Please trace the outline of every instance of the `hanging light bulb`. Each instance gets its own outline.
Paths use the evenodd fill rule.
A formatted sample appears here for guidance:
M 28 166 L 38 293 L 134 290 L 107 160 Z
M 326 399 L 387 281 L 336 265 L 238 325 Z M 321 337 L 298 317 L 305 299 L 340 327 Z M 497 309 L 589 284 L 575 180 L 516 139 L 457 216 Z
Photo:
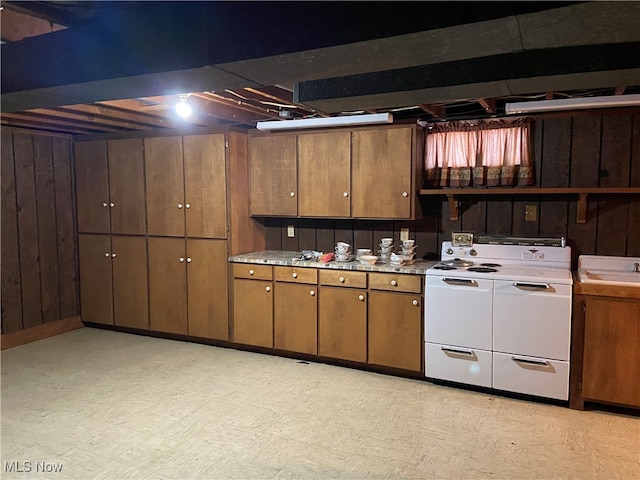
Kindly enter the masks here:
M 179 101 L 175 107 L 176 112 L 179 116 L 183 118 L 187 118 L 191 115 L 192 111 L 191 106 L 187 102 L 188 95 L 181 95 Z

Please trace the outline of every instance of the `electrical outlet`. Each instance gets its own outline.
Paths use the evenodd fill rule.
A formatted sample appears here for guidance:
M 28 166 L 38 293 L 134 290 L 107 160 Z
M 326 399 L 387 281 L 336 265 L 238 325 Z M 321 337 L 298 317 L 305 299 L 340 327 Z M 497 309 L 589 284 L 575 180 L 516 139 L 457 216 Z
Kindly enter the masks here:
M 409 240 L 409 229 L 407 228 L 401 228 L 400 231 L 400 239 L 401 241 L 405 240 Z
M 287 235 L 290 239 L 291 238 L 295 237 L 295 233 L 294 226 L 292 225 L 288 225 L 287 228 Z
M 537 205 L 526 205 L 525 208 L 525 221 L 529 222 L 533 222 L 537 221 Z

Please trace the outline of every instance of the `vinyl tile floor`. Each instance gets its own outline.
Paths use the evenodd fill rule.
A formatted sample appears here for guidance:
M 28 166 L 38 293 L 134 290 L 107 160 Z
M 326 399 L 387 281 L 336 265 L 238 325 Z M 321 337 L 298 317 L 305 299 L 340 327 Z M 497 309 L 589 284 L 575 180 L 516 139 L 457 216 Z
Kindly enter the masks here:
M 478 479 L 640 479 L 640 418 L 601 411 L 574 411 L 565 407 L 475 392 L 426 382 L 254 353 L 88 328 L 2 351 L 1 401 L 2 479 Z

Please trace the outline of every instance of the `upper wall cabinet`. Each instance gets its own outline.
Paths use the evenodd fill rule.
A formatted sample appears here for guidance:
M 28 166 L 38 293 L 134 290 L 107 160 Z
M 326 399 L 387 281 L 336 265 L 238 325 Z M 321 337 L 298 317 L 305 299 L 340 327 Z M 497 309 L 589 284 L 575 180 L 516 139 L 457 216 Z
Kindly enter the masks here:
M 269 135 L 257 134 L 249 137 L 250 199 L 251 216 L 290 216 L 336 218 L 411 219 L 419 217 L 417 193 L 422 181 L 421 157 L 422 137 L 421 130 L 414 125 L 392 125 L 394 126 L 359 128 Z
M 78 231 L 84 233 L 145 234 L 145 208 L 143 146 L 141 138 L 140 139 L 81 142 L 75 144 L 75 160 L 78 218 Z
M 145 155 L 148 225 L 148 235 L 201 237 L 206 238 L 226 238 L 227 225 L 226 214 L 225 139 L 223 134 L 193 136 L 145 138 Z
M 297 216 L 297 184 L 296 161 L 296 135 L 269 135 L 252 137 L 249 142 L 250 196 L 250 214 L 255 215 L 270 215 Z

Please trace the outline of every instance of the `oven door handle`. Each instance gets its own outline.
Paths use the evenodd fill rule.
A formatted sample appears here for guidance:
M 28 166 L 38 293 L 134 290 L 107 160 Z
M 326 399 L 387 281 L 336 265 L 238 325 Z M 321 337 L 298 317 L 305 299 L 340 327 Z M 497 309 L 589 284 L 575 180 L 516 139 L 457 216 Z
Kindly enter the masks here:
M 470 286 L 476 287 L 479 285 L 478 284 L 475 280 L 471 279 L 463 279 L 444 277 L 443 280 L 446 283 L 451 285 Z
M 527 359 L 519 358 L 515 356 L 512 356 L 512 359 L 514 362 L 521 363 L 528 365 L 541 366 L 549 366 L 549 362 L 545 361 L 538 361 Z
M 525 283 L 521 282 L 514 282 L 513 285 L 515 287 L 522 290 L 532 291 L 549 290 L 552 288 L 550 284 Z
M 450 353 L 458 355 L 463 355 L 471 357 L 475 356 L 474 352 L 471 350 L 467 350 L 457 349 L 441 346 L 441 350 L 446 353 Z

